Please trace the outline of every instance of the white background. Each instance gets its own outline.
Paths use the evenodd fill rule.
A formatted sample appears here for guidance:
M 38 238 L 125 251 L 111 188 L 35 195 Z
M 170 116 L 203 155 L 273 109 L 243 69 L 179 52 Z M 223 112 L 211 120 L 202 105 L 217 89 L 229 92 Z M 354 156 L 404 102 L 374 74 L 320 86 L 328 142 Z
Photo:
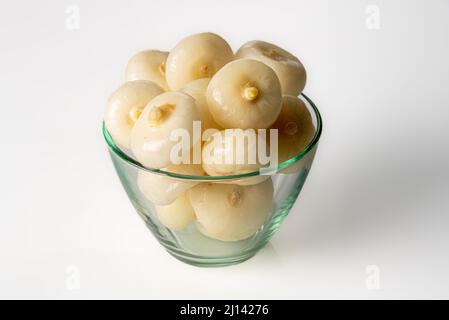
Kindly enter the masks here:
M 384 1 L 380 0 L 312 1 L 80 1 L 2 1 L 0 5 L 0 101 L 1 172 L 0 231 L 0 298 L 6 298 L 429 298 L 449 298 L 449 61 L 449 1 Z M 171 49 L 182 36 L 201 31 L 214 31 L 225 37 L 235 49 L 247 40 L 260 39 L 276 43 L 299 56 L 308 70 L 308 82 L 305 92 L 316 102 L 325 120 L 322 139 L 311 174 L 293 210 L 268 247 L 253 259 L 240 265 L 218 269 L 202 269 L 180 263 L 167 254 L 152 236 L 131 206 L 112 167 L 100 129 L 105 102 L 112 91 L 123 82 L 124 68 L 129 57 L 139 50 L 150 48 Z M 67 8 L 74 4 L 80 11 L 80 29 L 67 28 Z M 370 265 L 379 273 L 380 288 L 370 287 Z M 373 29 L 371 4 L 379 10 L 379 29 Z

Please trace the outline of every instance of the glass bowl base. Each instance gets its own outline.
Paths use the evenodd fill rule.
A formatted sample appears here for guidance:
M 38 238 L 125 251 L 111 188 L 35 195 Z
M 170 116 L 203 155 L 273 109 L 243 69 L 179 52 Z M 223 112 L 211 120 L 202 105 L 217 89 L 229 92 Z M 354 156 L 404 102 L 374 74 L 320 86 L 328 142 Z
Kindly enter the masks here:
M 193 266 L 207 268 L 225 267 L 234 265 L 239 264 L 248 260 L 256 255 L 260 249 L 261 249 L 266 245 L 264 245 L 258 249 L 238 256 L 222 257 L 216 258 L 196 256 L 183 254 L 164 246 L 168 253 L 172 256 L 178 260 Z

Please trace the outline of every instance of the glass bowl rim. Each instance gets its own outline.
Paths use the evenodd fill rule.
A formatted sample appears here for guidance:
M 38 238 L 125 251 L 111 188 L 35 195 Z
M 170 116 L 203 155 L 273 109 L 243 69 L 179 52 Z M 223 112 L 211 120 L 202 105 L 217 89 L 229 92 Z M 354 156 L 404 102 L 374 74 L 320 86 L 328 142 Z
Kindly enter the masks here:
M 162 169 L 151 168 L 145 167 L 137 161 L 126 154 L 116 145 L 106 128 L 104 121 L 102 123 L 102 132 L 109 149 L 122 160 L 128 164 L 141 170 L 178 179 L 189 180 L 197 180 L 214 182 L 215 181 L 222 181 L 243 179 L 262 175 L 259 170 L 237 175 L 219 176 L 199 176 L 182 174 L 166 171 Z M 303 158 L 313 149 L 320 139 L 322 131 L 322 120 L 320 112 L 312 100 L 308 96 L 303 93 L 299 94 L 307 101 L 314 111 L 317 123 L 317 127 L 313 138 L 309 144 L 300 152 L 295 156 L 281 163 L 275 168 L 272 171 L 268 172 L 264 169 L 264 175 L 273 174 L 290 166 L 301 160 Z

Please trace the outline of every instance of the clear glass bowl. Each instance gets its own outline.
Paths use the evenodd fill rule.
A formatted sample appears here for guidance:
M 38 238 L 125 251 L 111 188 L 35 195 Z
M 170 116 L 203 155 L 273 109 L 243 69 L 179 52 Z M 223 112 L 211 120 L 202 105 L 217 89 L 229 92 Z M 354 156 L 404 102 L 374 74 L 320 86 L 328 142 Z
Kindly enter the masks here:
M 103 134 L 108 146 L 109 152 L 116 171 L 125 190 L 133 205 L 159 243 L 174 257 L 186 263 L 197 266 L 210 267 L 225 266 L 240 263 L 250 258 L 266 245 L 288 214 L 296 200 L 304 184 L 311 167 L 318 144 L 322 129 L 322 121 L 319 111 L 312 101 L 305 95 L 301 94 L 300 98 L 304 101 L 312 116 L 315 132 L 313 139 L 304 150 L 289 160 L 279 164 L 271 176 L 273 187 L 273 205 L 265 221 L 255 234 L 244 240 L 230 242 L 217 240 L 207 237 L 199 231 L 197 223 L 193 222 L 181 231 L 174 231 L 164 226 L 160 221 L 156 212 L 155 204 L 148 200 L 139 189 L 137 182 L 137 177 L 140 171 L 153 175 L 159 175 L 168 181 L 194 184 L 199 183 L 228 183 L 239 182 L 254 179 L 261 175 L 259 171 L 239 175 L 218 177 L 206 176 L 193 176 L 168 172 L 161 169 L 146 168 L 117 147 L 103 124 Z

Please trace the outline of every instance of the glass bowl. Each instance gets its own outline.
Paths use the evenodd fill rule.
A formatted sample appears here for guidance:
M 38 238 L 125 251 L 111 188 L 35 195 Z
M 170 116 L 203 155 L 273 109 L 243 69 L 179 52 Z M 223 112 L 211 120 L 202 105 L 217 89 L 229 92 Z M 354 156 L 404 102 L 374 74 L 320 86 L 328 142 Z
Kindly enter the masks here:
M 243 240 L 233 241 L 216 240 L 200 233 L 201 225 L 194 220 L 181 230 L 173 230 L 168 228 L 161 223 L 156 210 L 157 206 L 140 191 L 138 180 L 139 175 L 151 175 L 155 184 L 161 183 L 161 187 L 167 183 L 183 190 L 202 183 L 211 184 L 235 184 L 260 178 L 264 180 L 261 173 L 257 171 L 239 175 L 214 177 L 210 176 L 194 176 L 165 171 L 161 169 L 146 168 L 125 152 L 119 149 L 116 145 L 103 124 L 103 132 L 114 167 L 127 194 L 137 212 L 145 222 L 149 229 L 162 246 L 174 257 L 188 264 L 204 267 L 212 267 L 225 266 L 240 263 L 252 257 L 265 246 L 289 213 L 299 194 L 310 170 L 322 131 L 322 122 L 320 114 L 314 103 L 306 95 L 301 94 L 300 98 L 304 101 L 312 117 L 315 133 L 313 138 L 304 150 L 289 160 L 279 164 L 264 183 L 272 183 L 272 205 L 262 224 L 252 236 Z

